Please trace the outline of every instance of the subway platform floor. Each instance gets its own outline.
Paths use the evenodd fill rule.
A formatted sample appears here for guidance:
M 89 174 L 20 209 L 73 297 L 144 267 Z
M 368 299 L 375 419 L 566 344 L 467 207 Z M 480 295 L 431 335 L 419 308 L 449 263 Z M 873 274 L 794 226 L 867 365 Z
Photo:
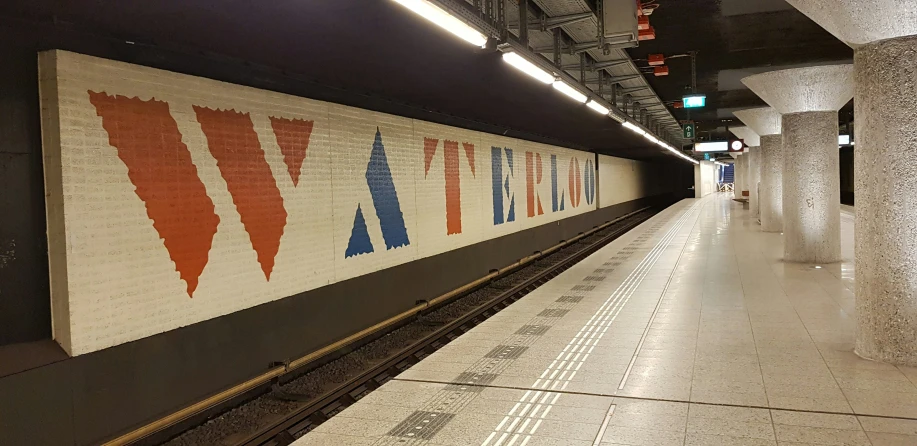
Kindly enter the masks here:
M 847 261 L 826 266 L 783 263 L 782 235 L 762 233 L 748 211 L 723 193 L 696 200 L 685 200 L 670 207 L 411 368 L 295 442 L 295 446 L 320 445 L 470 445 L 495 446 L 578 445 L 917 445 L 917 370 L 863 360 L 853 352 L 855 323 L 852 213 L 842 210 L 843 252 Z

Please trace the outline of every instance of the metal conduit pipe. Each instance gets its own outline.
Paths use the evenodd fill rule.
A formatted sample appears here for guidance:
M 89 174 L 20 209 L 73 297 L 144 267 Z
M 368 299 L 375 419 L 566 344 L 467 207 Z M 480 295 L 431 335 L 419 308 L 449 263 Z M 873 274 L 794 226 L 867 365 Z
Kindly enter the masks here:
M 522 258 L 515 262 L 435 298 L 417 305 L 399 314 L 301 357 L 286 364 L 274 367 L 260 375 L 229 388 L 103 444 L 105 446 L 119 446 L 128 445 L 182 422 L 211 408 L 215 407 L 271 381 L 305 366 L 339 349 L 357 342 L 381 330 L 386 329 L 417 315 L 427 309 L 444 304 L 462 294 L 486 283 L 497 277 L 557 251 L 597 232 L 613 224 L 650 208 L 648 206 L 619 217 L 544 250 Z

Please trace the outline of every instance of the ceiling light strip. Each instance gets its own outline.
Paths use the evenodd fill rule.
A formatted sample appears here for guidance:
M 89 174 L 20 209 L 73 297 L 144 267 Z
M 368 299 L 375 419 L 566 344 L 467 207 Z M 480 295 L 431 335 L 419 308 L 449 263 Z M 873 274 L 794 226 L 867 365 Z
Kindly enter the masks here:
M 556 76 L 532 62 L 514 50 L 508 51 L 504 50 L 503 59 L 513 67 L 544 84 L 551 84 L 558 91 L 580 103 L 584 103 L 595 112 L 608 116 L 632 131 L 644 137 L 651 142 L 664 148 L 693 163 L 698 164 L 697 160 L 685 155 L 674 147 L 658 138 L 652 133 L 633 123 L 594 99 L 590 100 L 588 96 L 569 83 L 559 78 L 565 75 Z M 487 36 L 461 19 L 453 15 L 439 6 L 427 0 L 393 0 L 403 6 L 454 35 L 476 46 L 483 47 L 488 40 Z
M 587 99 L 587 96 L 562 80 L 556 80 L 553 84 L 554 89 L 555 89 L 572 99 L 580 103 L 586 103 Z
M 628 120 L 622 122 L 622 126 L 642 136 L 651 142 L 669 151 L 685 160 L 699 165 L 699 161 L 685 154 L 670 144 L 658 138 L 650 132 L 645 130 L 636 124 Z
M 552 84 L 555 80 L 554 75 L 547 72 L 526 59 L 515 52 L 504 52 L 502 58 L 505 61 L 515 68 L 537 80 L 545 84 Z
M 610 109 L 593 99 L 588 102 L 587 106 L 598 113 L 604 115 L 609 115 Z
M 458 18 L 436 5 L 426 0 L 394 0 L 417 14 L 463 40 L 478 47 L 483 47 L 487 41 L 487 36 Z

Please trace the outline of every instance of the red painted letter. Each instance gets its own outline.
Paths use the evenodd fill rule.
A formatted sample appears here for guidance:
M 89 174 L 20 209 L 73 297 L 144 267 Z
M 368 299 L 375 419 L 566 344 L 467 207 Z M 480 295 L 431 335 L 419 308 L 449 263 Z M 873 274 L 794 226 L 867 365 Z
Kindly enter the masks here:
M 192 296 L 198 284 L 199 277 L 208 262 L 209 254 L 219 221 L 212 202 L 198 174 L 167 103 L 153 99 L 148 101 L 89 91 L 90 101 L 95 107 L 109 136 L 109 143 L 117 149 L 118 156 L 128 169 L 128 176 L 135 188 L 135 193 L 145 204 L 147 213 L 164 244 L 182 279 L 186 282 L 188 295 Z
M 449 235 L 462 233 L 461 196 L 459 161 L 458 142 L 454 141 L 444 140 L 445 189 L 447 233 Z
M 543 170 L 540 154 L 530 152 L 526 152 L 526 178 L 527 200 L 527 217 L 534 217 L 536 214 L 541 215 L 544 213 L 540 198 L 534 186 L 541 183 Z
M 193 106 L 199 122 L 208 142 L 209 149 L 215 159 L 246 230 L 266 278 L 269 280 L 286 222 L 287 216 L 278 187 L 265 158 L 249 115 L 231 110 L 212 110 L 205 107 Z
M 299 179 L 303 162 L 306 157 L 312 131 L 314 121 L 307 121 L 299 119 L 292 119 L 278 118 L 271 116 L 270 119 L 274 133 L 281 151 L 284 156 L 284 160 L 293 183 L 294 187 L 298 186 Z
M 582 182 L 581 171 L 579 167 L 579 163 L 577 158 L 574 157 L 570 160 L 568 172 L 568 182 L 571 204 L 575 209 L 581 203 Z

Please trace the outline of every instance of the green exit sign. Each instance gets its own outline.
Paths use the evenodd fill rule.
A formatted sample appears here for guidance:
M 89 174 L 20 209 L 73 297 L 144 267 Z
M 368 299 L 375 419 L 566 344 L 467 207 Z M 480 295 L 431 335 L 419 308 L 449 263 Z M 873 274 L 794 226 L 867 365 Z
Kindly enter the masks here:
M 690 95 L 683 97 L 683 104 L 684 108 L 700 108 L 705 107 L 706 99 L 706 95 Z

